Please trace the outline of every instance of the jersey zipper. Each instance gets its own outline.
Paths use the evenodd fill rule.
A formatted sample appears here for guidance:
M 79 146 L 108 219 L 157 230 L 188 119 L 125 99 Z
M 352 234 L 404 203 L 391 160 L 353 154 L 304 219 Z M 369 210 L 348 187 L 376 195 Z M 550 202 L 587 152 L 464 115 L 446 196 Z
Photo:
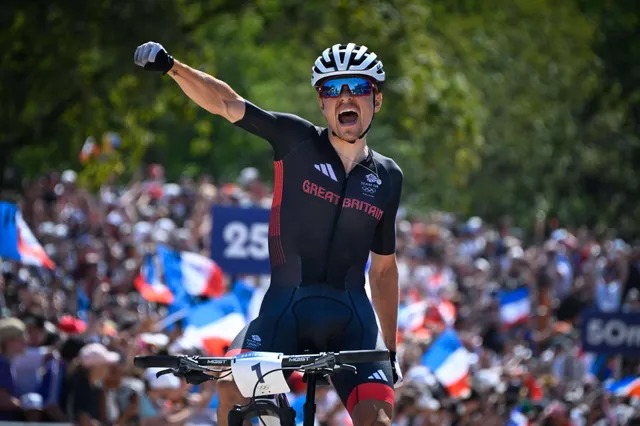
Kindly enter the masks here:
M 342 186 L 340 196 L 338 203 L 338 207 L 334 216 L 333 224 L 330 235 L 325 257 L 324 266 L 322 277 L 322 283 L 327 283 L 328 273 L 328 269 L 331 252 L 332 247 L 336 232 L 337 226 L 341 213 L 348 182 L 349 174 L 346 174 Z

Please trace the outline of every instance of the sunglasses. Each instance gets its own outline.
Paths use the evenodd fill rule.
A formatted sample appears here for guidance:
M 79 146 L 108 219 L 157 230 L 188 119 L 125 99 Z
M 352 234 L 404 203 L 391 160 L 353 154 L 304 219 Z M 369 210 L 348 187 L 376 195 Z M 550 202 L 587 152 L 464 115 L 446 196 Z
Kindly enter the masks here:
M 339 97 L 345 84 L 353 96 L 357 97 L 370 95 L 373 91 L 374 84 L 370 81 L 361 77 L 348 77 L 344 78 L 340 78 L 330 79 L 324 82 L 317 90 L 322 98 L 334 98 Z

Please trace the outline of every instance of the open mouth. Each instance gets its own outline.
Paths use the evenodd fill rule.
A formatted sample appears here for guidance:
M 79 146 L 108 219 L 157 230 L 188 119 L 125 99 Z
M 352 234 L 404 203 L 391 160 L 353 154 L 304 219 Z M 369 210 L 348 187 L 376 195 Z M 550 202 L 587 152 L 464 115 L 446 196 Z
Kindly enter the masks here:
M 356 123 L 359 117 L 358 113 L 354 110 L 350 109 L 345 109 L 338 114 L 338 121 L 343 125 L 352 125 Z

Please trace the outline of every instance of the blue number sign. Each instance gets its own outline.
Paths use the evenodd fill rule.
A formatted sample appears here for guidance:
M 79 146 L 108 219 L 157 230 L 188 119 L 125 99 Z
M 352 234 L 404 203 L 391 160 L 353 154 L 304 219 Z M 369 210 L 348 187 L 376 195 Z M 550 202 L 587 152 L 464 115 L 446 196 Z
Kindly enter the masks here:
M 214 206 L 212 210 L 213 228 L 212 227 L 211 249 L 212 259 L 219 264 L 224 272 L 234 274 L 238 273 L 245 274 L 270 274 L 268 240 L 270 210 L 260 208 L 243 208 L 224 206 Z

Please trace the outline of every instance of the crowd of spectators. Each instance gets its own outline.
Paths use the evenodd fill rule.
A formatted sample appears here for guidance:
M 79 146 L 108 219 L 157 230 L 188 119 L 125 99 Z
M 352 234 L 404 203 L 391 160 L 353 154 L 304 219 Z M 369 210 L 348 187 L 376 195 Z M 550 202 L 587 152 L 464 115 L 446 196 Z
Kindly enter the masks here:
M 640 425 L 640 400 L 613 395 L 605 390 L 606 379 L 640 375 L 637 358 L 614 357 L 598 372 L 589 367 L 593 357 L 581 351 L 579 329 L 580 313 L 589 306 L 605 311 L 640 312 L 640 247 L 617 239 L 614 234 L 596 235 L 587 229 L 557 230 L 528 237 L 507 220 L 491 226 L 478 217 L 460 218 L 447 214 L 433 214 L 409 218 L 402 208 L 397 222 L 401 299 L 403 307 L 426 299 L 431 303 L 418 327 L 401 328 L 399 353 L 406 384 L 396 391 L 396 426 L 505 426 L 516 407 L 531 426 Z M 184 175 L 175 183 L 166 183 L 163 168 L 155 163 L 126 186 L 107 182 L 95 195 L 79 187 L 75 171 L 53 172 L 25 185 L 18 203 L 24 219 L 56 265 L 54 272 L 5 259 L 1 261 L 0 380 L 0 421 L 63 422 L 79 424 L 142 425 L 215 424 L 216 389 L 213 381 L 194 386 L 172 375 L 156 377 L 154 370 L 135 370 L 131 357 L 146 353 L 165 353 L 179 335 L 180 327 L 167 331 L 158 326 L 167 310 L 144 300 L 133 286 L 144 253 L 157 243 L 168 244 L 178 249 L 209 255 L 212 204 L 270 207 L 270 190 L 253 167 L 244 169 L 236 182 L 220 184 L 205 176 L 195 180 Z M 446 325 L 452 326 L 471 355 L 471 392 L 463 399 L 451 398 L 419 361 Z M 510 328 L 500 323 L 498 295 L 501 290 L 528 287 L 532 309 L 528 320 Z M 347 425 L 348 417 L 333 389 L 318 388 L 318 425 Z M 289 378 L 294 406 L 300 408 L 305 385 L 298 373 Z M 239 279 L 257 286 L 265 285 L 264 277 L 226 276 L 229 288 Z M 440 313 L 440 302 L 454 306 L 453 317 Z

